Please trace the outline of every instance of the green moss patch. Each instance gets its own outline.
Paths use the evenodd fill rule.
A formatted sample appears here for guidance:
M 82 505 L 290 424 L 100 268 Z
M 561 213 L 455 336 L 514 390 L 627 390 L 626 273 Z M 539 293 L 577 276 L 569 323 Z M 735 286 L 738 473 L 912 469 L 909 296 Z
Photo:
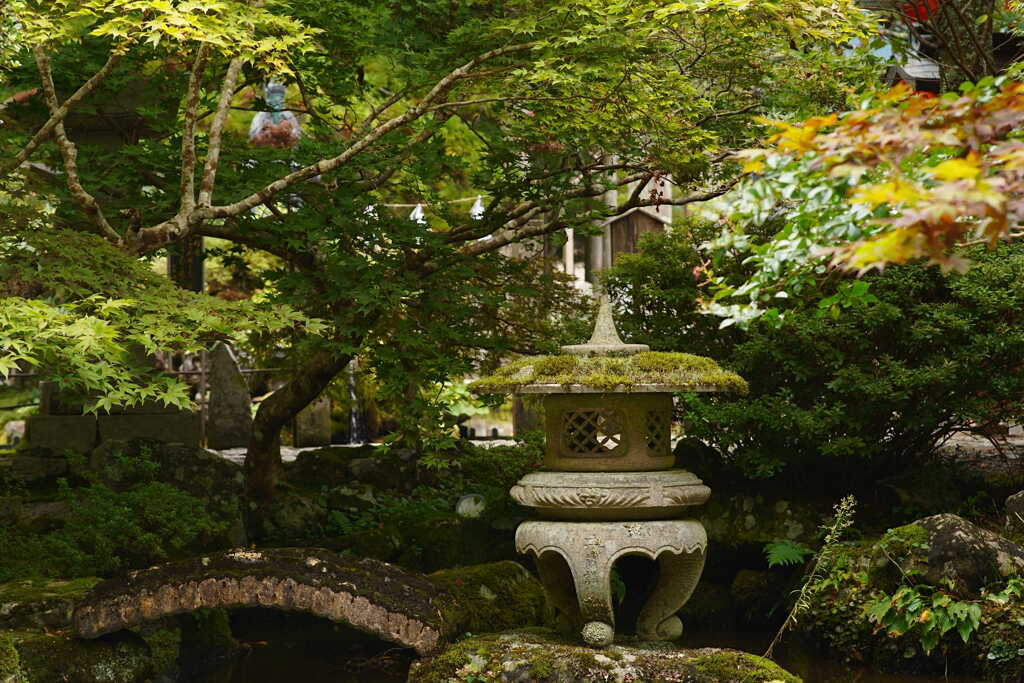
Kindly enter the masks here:
M 629 680 L 649 682 L 685 681 L 692 683 L 799 683 L 799 679 L 769 660 L 743 652 L 717 649 L 679 650 L 666 643 L 633 643 L 613 646 L 602 650 L 593 649 L 544 629 L 533 628 L 469 638 L 454 645 L 444 652 L 415 664 L 409 676 L 410 683 L 446 683 L 453 680 L 486 683 L 513 680 L 528 680 L 534 683 L 552 683 L 556 681 L 585 681 L 595 683 Z
M 479 394 L 498 394 L 513 393 L 528 385 L 582 385 L 595 389 L 611 391 L 629 391 L 637 385 L 670 385 L 684 390 L 747 393 L 747 383 L 736 373 L 723 369 L 712 359 L 685 353 L 643 352 L 628 357 L 584 356 L 569 355 L 527 357 L 508 364 L 498 369 L 492 376 L 480 379 L 470 385 L 472 391 Z
M 428 579 L 454 596 L 454 600 L 446 603 L 442 608 L 446 623 L 456 637 L 466 633 L 482 633 L 534 625 L 543 622 L 546 617 L 546 602 L 542 586 L 520 565 L 511 561 L 498 562 L 439 571 L 429 575 Z

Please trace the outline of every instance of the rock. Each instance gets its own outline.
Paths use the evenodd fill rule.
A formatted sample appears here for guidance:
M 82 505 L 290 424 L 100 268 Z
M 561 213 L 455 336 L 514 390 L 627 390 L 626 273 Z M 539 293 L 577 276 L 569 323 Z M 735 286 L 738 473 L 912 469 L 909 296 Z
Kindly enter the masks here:
M 845 548 L 794 630 L 808 640 L 811 646 L 844 661 L 853 661 L 886 671 L 941 674 L 955 661 L 958 674 L 976 676 L 970 680 L 1024 680 L 1024 600 L 1017 594 L 1005 600 L 978 599 L 982 586 L 998 592 L 1007 586 L 1007 577 L 1020 572 L 1023 550 L 999 536 L 953 515 L 942 513 L 888 531 L 881 539 L 858 542 Z M 916 622 L 912 623 L 910 632 L 900 636 L 881 634 L 865 616 L 865 610 L 878 599 L 885 599 L 910 582 L 917 586 L 926 600 L 939 589 L 957 602 L 971 602 L 981 609 L 980 621 L 965 643 L 955 628 L 944 634 L 929 655 L 923 651 Z
M 343 550 L 351 553 L 359 557 L 365 557 L 387 562 L 395 561 L 399 556 L 403 543 L 402 535 L 396 530 L 388 526 L 382 526 L 352 533 L 341 537 L 325 539 L 324 545 L 333 550 Z
M 332 427 L 331 422 L 331 399 L 325 396 L 316 400 L 305 408 L 296 416 L 294 426 L 294 443 L 295 447 L 326 446 L 331 444 Z
M 812 543 L 822 520 L 830 517 L 830 509 L 783 499 L 774 499 L 759 495 L 739 495 L 723 492 L 714 494 L 698 513 L 699 519 L 704 525 L 711 545 L 734 547 L 746 545 L 756 545 L 758 550 L 766 543 L 781 539 L 797 540 L 808 544 Z
M 454 515 L 427 519 L 403 526 L 400 530 L 403 538 L 403 548 L 396 561 L 404 566 L 428 572 L 448 568 L 515 558 L 514 534 L 495 531 L 485 519 L 464 519 Z
M 542 585 L 521 565 L 511 560 L 444 570 L 427 575 L 429 580 L 455 597 L 441 608 L 447 622 L 453 625 L 454 634 L 492 632 L 543 624 L 550 621 L 553 616 L 548 609 Z
M 325 496 L 326 505 L 329 509 L 358 512 L 368 510 L 378 504 L 373 487 L 365 485 L 337 486 L 330 489 Z
M 323 530 L 326 520 L 326 510 L 311 499 L 290 490 L 286 489 L 279 492 L 273 503 L 267 516 L 261 520 L 255 535 L 264 543 L 272 545 L 294 545 L 309 541 L 319 541 L 323 534 Z
M 702 579 L 690 598 L 678 614 L 684 625 L 684 629 L 695 629 L 708 628 L 716 630 L 728 630 L 735 627 L 737 607 L 729 586 L 706 581 Z
M 742 612 L 739 616 L 747 624 L 765 625 L 771 622 L 772 615 L 786 600 L 788 593 L 786 589 L 786 577 L 777 572 L 741 569 L 736 574 L 729 589 L 735 604 L 741 607 Z
M 10 475 L 14 480 L 26 483 L 30 483 L 53 479 L 67 475 L 69 471 L 68 459 L 43 448 L 30 448 L 17 451 L 10 460 Z
M 71 616 L 75 605 L 101 579 L 89 577 L 65 581 L 44 579 L 22 580 L 0 584 L 0 629 L 66 629 L 71 623 Z
M 128 632 L 119 633 L 94 641 L 84 641 L 56 632 L 34 632 L 10 631 L 0 633 L 0 675 L 4 672 L 4 652 L 6 648 L 8 667 L 12 659 L 17 668 L 14 679 L 0 678 L 5 683 L 9 680 L 19 683 L 54 683 L 60 681 L 72 683 L 141 683 L 152 679 L 153 664 L 148 645 L 138 636 Z M 13 648 L 15 657 L 9 654 Z
M 3 433 L 6 444 L 13 445 L 19 444 L 25 437 L 25 420 L 11 420 L 3 425 Z
M 58 456 L 62 456 L 69 451 L 75 453 L 86 453 L 94 447 L 97 442 L 97 418 L 93 415 L 34 415 L 26 418 L 26 442 L 32 448 L 45 449 Z
M 1024 574 L 1024 549 L 993 532 L 981 528 L 955 515 L 940 514 L 918 520 L 909 525 L 892 530 L 881 540 L 885 551 L 876 553 L 873 566 L 877 569 L 873 577 L 876 583 L 882 584 L 880 575 L 891 561 L 897 562 L 902 573 L 919 573 L 929 585 L 942 586 L 948 582 L 956 592 L 965 597 L 978 597 L 982 588 L 1014 575 Z
M 346 447 L 334 446 L 299 452 L 294 462 L 284 463 L 284 471 L 287 479 L 298 484 L 306 484 L 318 486 L 350 485 L 353 479 L 348 465 L 355 459 L 372 456 L 375 447 L 370 445 L 355 447 Z
M 223 538 L 219 539 L 221 546 L 236 547 L 246 545 L 248 540 L 242 514 L 245 492 L 244 473 L 240 466 L 198 446 L 143 440 L 106 440 L 90 454 L 88 468 L 100 481 L 115 490 L 124 490 L 143 481 L 151 479 L 173 486 L 203 501 L 211 515 L 231 522 Z
M 74 512 L 70 504 L 64 500 L 51 501 L 24 502 L 14 506 L 14 517 L 19 525 L 35 533 L 45 533 L 61 526 L 69 520 Z
M 252 426 L 251 398 L 245 378 L 240 371 L 230 347 L 223 343 L 217 343 L 210 355 L 209 398 L 207 417 L 206 434 L 208 447 L 215 449 L 223 449 L 247 446 Z
M 369 457 L 364 457 L 351 460 L 349 464 L 349 471 L 351 478 L 371 485 L 382 490 L 396 490 L 404 492 L 410 492 L 417 484 L 417 474 L 415 465 L 389 455 L 377 456 Z
M 739 651 L 708 648 L 693 650 L 679 650 L 663 644 L 646 644 L 614 645 L 603 650 L 594 650 L 562 638 L 544 629 L 531 629 L 470 638 L 455 644 L 443 653 L 413 664 L 408 683 L 445 683 L 452 680 L 472 680 L 481 683 L 597 683 L 630 680 L 650 682 L 685 681 L 689 683 L 799 683 L 799 679 L 769 660 Z

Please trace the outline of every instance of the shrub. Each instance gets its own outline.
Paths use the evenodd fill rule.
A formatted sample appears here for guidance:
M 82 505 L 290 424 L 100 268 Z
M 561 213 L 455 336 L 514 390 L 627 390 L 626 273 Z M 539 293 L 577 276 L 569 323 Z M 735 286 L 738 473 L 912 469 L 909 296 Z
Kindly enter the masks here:
M 0 582 L 16 578 L 39 576 L 67 578 L 110 574 L 123 569 L 144 567 L 189 555 L 198 547 L 204 547 L 228 528 L 230 515 L 221 515 L 222 510 L 211 511 L 202 500 L 173 486 L 154 480 L 157 467 L 144 448 L 137 458 L 131 459 L 115 456 L 113 464 L 121 478 L 132 482 L 123 490 L 113 490 L 92 473 L 84 486 L 74 488 L 65 480 L 60 480 L 57 497 L 68 504 L 70 513 L 66 522 L 58 528 L 40 534 L 11 525 L 0 527 Z M 109 475 L 114 471 L 109 465 L 104 473 Z
M 930 455 L 953 432 L 1018 416 L 1024 406 L 1024 373 L 1020 372 L 1024 353 L 1024 247 L 1016 245 L 972 252 L 976 264 L 964 274 L 943 275 L 937 268 L 920 265 L 898 266 L 865 278 L 870 294 L 833 316 L 818 306 L 838 290 L 835 278 L 791 304 L 780 326 L 758 321 L 746 332 L 716 329 L 719 320 L 700 315 L 693 300 L 697 291 L 693 270 L 700 265 L 698 252 L 687 246 L 689 233 L 643 240 L 640 254 L 621 256 L 607 279 L 613 296 L 620 303 L 619 324 L 634 342 L 650 339 L 653 346 L 709 355 L 747 379 L 751 390 L 746 398 L 686 394 L 681 404 L 689 433 L 712 446 L 722 458 L 716 464 L 742 477 L 818 485 L 823 493 L 868 485 Z

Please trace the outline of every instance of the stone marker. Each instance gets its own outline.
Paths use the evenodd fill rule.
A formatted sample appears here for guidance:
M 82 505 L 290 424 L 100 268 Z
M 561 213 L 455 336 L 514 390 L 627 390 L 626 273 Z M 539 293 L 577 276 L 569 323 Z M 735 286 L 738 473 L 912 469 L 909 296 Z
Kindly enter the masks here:
M 331 400 L 327 397 L 320 397 L 300 412 L 295 418 L 294 443 L 295 447 L 323 446 L 330 445 L 332 432 L 331 421 Z
M 225 343 L 217 343 L 210 355 L 209 396 L 206 432 L 208 448 L 218 449 L 245 447 L 248 443 L 252 425 L 251 398 L 245 379 L 239 369 L 233 352 Z

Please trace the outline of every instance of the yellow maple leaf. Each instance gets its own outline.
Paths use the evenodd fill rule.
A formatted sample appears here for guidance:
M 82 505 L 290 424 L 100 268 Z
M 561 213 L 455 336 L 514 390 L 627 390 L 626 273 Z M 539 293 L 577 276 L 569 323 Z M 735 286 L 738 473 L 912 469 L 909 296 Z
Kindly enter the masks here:
M 898 180 L 885 182 L 869 185 L 858 188 L 850 200 L 855 203 L 865 203 L 874 206 L 887 203 L 911 203 L 922 197 L 914 186 Z
M 762 173 L 765 169 L 765 163 L 759 159 L 751 159 L 744 164 L 742 168 L 742 173 L 746 174 L 751 173 Z
M 979 176 L 981 172 L 976 154 L 972 153 L 965 158 L 951 159 L 939 164 L 930 170 L 931 174 L 940 180 L 949 181 L 961 179 L 973 179 Z

